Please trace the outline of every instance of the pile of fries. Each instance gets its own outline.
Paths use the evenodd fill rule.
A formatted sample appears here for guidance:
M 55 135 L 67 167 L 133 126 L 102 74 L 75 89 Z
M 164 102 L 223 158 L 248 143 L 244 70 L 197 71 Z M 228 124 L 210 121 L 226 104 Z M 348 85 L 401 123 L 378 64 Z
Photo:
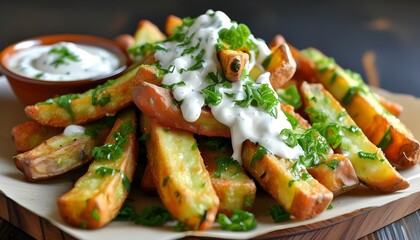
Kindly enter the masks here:
M 25 112 L 31 120 L 13 128 L 12 134 L 18 154 L 14 158 L 15 165 L 25 176 L 26 180 L 33 182 L 49 179 L 90 163 L 86 173 L 75 183 L 74 187 L 58 199 L 58 208 L 63 219 L 72 226 L 92 229 L 104 226 L 116 217 L 130 190 L 138 158 L 138 144 L 144 144 L 147 151 L 147 165 L 142 176 L 141 187 L 143 191 L 157 191 L 163 204 L 174 218 L 195 230 L 210 229 L 219 212 L 229 216 L 237 210 L 252 211 L 257 189 L 255 181 L 278 202 L 281 207 L 295 219 L 307 219 L 322 213 L 329 205 L 334 197 L 354 189 L 361 183 L 374 190 L 382 192 L 393 192 L 407 188 L 410 184 L 395 170 L 412 167 L 419 162 L 419 143 L 398 118 L 401 109 L 399 105 L 376 95 L 363 82 L 358 74 L 344 70 L 331 59 L 315 49 L 296 50 L 279 35 L 269 44 L 271 55 L 264 65 L 265 70 L 255 69 L 249 74 L 255 76 L 269 71 L 272 88 L 281 95 L 281 110 L 285 113 L 299 137 L 292 134 L 286 135 L 285 141 L 297 142 L 309 153 L 299 160 L 288 159 L 273 155 L 257 143 L 245 141 L 242 147 L 242 166 L 231 158 L 230 129 L 216 120 L 208 108 L 203 108 L 197 121 L 189 122 L 184 119 L 179 106 L 174 100 L 170 89 L 162 88 L 162 73 L 157 66 L 153 50 L 146 47 L 172 36 L 184 23 L 183 19 L 169 15 L 163 34 L 152 22 L 144 20 L 139 23 L 130 52 L 141 49 L 142 56 L 133 56 L 133 65 L 121 76 L 86 92 L 60 96 L 25 108 Z M 243 49 L 219 50 L 217 55 L 225 77 L 231 81 L 238 81 L 249 56 Z M 62 132 L 72 126 L 80 131 Z M 322 149 L 322 156 L 311 154 Z M 233 59 L 239 67 L 231 68 Z

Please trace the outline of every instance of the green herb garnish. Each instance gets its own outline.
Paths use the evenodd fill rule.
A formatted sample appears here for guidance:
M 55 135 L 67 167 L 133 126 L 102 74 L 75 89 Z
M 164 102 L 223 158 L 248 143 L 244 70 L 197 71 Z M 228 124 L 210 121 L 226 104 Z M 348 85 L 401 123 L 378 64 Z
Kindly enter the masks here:
M 160 45 L 156 43 L 155 44 L 149 43 L 145 43 L 145 44 L 138 46 L 132 47 L 128 49 L 128 53 L 135 55 L 133 56 L 138 56 L 142 57 L 146 56 L 151 53 L 157 51 L 162 51 L 167 52 L 167 49 Z
M 76 62 L 76 61 L 80 61 L 79 57 L 71 52 L 69 50 L 66 46 L 59 46 L 52 48 L 49 52 L 49 54 L 53 54 L 57 55 L 57 56 L 52 63 L 50 64 L 56 68 L 64 64 L 69 64 L 68 60 Z
M 257 150 L 253 155 L 251 159 L 250 165 L 252 168 L 255 164 L 257 160 L 258 161 L 262 159 L 268 152 L 268 151 L 265 147 L 261 146 L 259 146 Z
M 215 162 L 217 166 L 217 170 L 214 174 L 214 175 L 216 178 L 220 178 L 224 172 L 225 172 L 229 169 L 227 168 L 234 168 L 235 170 L 232 174 L 234 175 L 240 172 L 241 171 L 241 167 L 238 161 L 237 161 L 232 158 L 225 156 L 218 156 L 217 158 L 216 156 Z
M 246 95 L 244 99 L 235 101 L 238 106 L 246 108 L 250 106 L 261 108 L 263 109 L 273 117 L 277 119 L 279 101 L 277 95 L 269 86 L 268 84 L 262 84 L 258 85 L 249 83 L 243 85 L 245 91 L 245 95 Z
M 257 224 L 255 217 L 252 213 L 245 211 L 237 209 L 234 209 L 231 217 L 230 218 L 228 217 L 224 214 L 219 213 L 217 216 L 217 221 L 220 225 L 223 230 L 236 231 L 249 231 L 256 228 Z
M 92 218 L 99 222 L 100 220 L 100 216 L 98 211 L 96 207 L 92 210 L 91 214 Z
M 290 129 L 286 129 L 285 127 L 280 133 L 280 137 L 286 145 L 292 148 L 296 146 L 297 144 L 297 138 L 295 133 Z
M 136 215 L 136 211 L 133 205 L 124 204 L 122 208 L 120 210 L 118 214 L 114 219 L 116 221 L 132 221 L 135 219 Z
M 142 209 L 139 213 L 135 218 L 135 223 L 140 225 L 149 226 L 155 226 L 162 225 L 167 222 L 173 219 L 170 213 L 164 208 L 160 206 L 150 206 L 150 207 Z
M 95 159 L 95 161 L 108 160 L 114 160 L 118 159 L 122 156 L 123 152 L 123 149 L 127 143 L 127 138 L 126 138 L 128 134 L 134 131 L 134 128 L 130 122 L 125 122 L 120 126 L 119 131 L 113 133 L 113 137 L 115 141 L 115 143 L 110 143 L 102 145 L 104 146 L 95 147 L 92 151 L 92 155 Z
M 277 90 L 277 93 L 279 97 L 280 101 L 281 101 L 290 105 L 294 107 L 295 108 L 300 108 L 302 105 L 302 103 L 300 95 L 296 86 L 294 85 L 292 85 L 285 89 L 281 89 Z
M 361 159 L 362 158 L 375 160 L 379 158 L 378 157 L 376 153 L 371 153 L 360 151 L 359 150 L 358 155 Z
M 219 37 L 218 42 L 216 45 L 216 49 L 219 50 L 226 49 L 235 50 L 239 49 L 246 50 L 253 50 L 257 49 L 257 46 L 250 38 L 251 33 L 248 27 L 244 24 L 239 24 L 237 27 L 233 26 L 229 29 L 221 29 L 219 32 Z
M 336 159 L 334 159 L 328 163 L 325 164 L 331 169 L 334 170 L 337 168 L 339 161 Z
M 92 92 L 92 104 L 93 106 L 97 106 L 98 105 L 103 107 L 104 106 L 111 101 L 111 94 L 106 92 L 106 88 L 107 88 L 112 85 L 117 81 L 115 80 L 108 80 L 107 82 L 94 88 Z
M 291 215 L 281 206 L 279 205 L 275 205 L 271 207 L 270 206 L 269 212 L 275 223 L 283 222 L 291 219 Z

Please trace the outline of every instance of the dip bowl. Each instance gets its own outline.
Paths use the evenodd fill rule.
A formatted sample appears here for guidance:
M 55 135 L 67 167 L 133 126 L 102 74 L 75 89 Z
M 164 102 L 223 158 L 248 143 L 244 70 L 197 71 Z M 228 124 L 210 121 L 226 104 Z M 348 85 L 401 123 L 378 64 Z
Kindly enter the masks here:
M 27 105 L 31 105 L 44 100 L 60 95 L 71 93 L 79 93 L 87 90 L 105 82 L 106 80 L 115 78 L 123 72 L 127 67 L 129 63 L 129 59 L 126 52 L 115 42 L 111 40 L 99 37 L 87 35 L 66 34 L 54 35 L 42 36 L 33 38 L 15 43 L 5 48 L 0 54 L 0 71 L 5 75 L 15 94 L 21 102 Z M 44 80 L 29 77 L 18 74 L 10 70 L 8 66 L 8 62 L 11 56 L 22 50 L 41 45 L 52 45 L 60 42 L 69 42 L 77 44 L 89 45 L 107 50 L 115 55 L 119 60 L 119 66 L 114 70 L 106 74 L 90 78 L 74 80 L 59 81 L 51 80 Z

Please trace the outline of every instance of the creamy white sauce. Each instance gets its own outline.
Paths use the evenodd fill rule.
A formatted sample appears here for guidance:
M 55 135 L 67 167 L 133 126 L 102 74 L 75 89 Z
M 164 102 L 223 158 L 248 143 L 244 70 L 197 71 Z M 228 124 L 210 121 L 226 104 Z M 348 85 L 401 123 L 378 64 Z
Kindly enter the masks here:
M 110 73 L 118 68 L 121 64 L 119 58 L 113 53 L 105 49 L 95 46 L 71 43 L 67 42 L 60 42 L 53 45 L 42 45 L 30 47 L 17 52 L 9 58 L 8 64 L 8 68 L 16 74 L 32 78 L 36 78 L 42 80 L 67 81 L 83 79 L 96 77 Z M 72 56 L 63 58 L 63 54 L 52 51 L 52 49 L 64 49 Z
M 172 91 L 175 99 L 182 102 L 181 108 L 184 119 L 191 122 L 195 121 L 199 118 L 202 108 L 205 104 L 205 99 L 201 91 L 210 84 L 205 77 L 211 72 L 221 74 L 222 70 L 217 58 L 217 52 L 215 46 L 219 37 L 218 32 L 224 28 L 229 29 L 233 26 L 237 27 L 237 23 L 231 21 L 224 13 L 219 11 L 215 12 L 209 10 L 206 14 L 199 16 L 191 27 L 187 29 L 186 37 L 191 37 L 191 42 L 182 47 L 179 42 L 164 42 L 160 44 L 167 51 L 157 50 L 155 56 L 164 70 L 174 67 L 173 71 L 164 75 L 162 83 L 166 85 L 172 85 L 183 81 L 186 85 L 175 85 Z M 260 144 L 272 153 L 290 159 L 297 159 L 304 153 L 299 145 L 291 149 L 283 142 L 279 136 L 283 128 L 292 128 L 286 117 L 280 109 L 280 105 L 277 106 L 277 119 L 264 110 L 251 106 L 246 108 L 236 105 L 234 100 L 241 100 L 246 96 L 242 81 L 233 82 L 231 88 L 220 87 L 219 91 L 223 94 L 222 102 L 216 106 L 209 105 L 212 113 L 217 120 L 230 128 L 232 135 L 231 139 L 234 152 L 232 157 L 241 162 L 241 153 L 242 143 L 247 139 Z M 271 51 L 265 43 L 252 35 L 248 37 L 257 45 L 257 50 L 249 51 L 250 59 L 246 67 L 247 75 L 254 66 L 264 69 L 261 64 Z M 202 68 L 192 71 L 184 71 L 180 69 L 187 69 L 197 63 L 194 57 L 198 55 L 203 48 L 205 53 L 202 59 Z M 268 72 L 261 75 L 254 84 L 268 84 L 272 89 L 269 79 L 270 74 Z M 199 48 L 190 54 L 181 56 L 184 50 L 195 46 L 199 43 Z M 234 98 L 226 97 L 225 93 L 234 94 Z
M 67 136 L 72 136 L 78 134 L 84 134 L 85 130 L 86 129 L 82 126 L 78 125 L 69 125 L 64 129 L 63 134 Z

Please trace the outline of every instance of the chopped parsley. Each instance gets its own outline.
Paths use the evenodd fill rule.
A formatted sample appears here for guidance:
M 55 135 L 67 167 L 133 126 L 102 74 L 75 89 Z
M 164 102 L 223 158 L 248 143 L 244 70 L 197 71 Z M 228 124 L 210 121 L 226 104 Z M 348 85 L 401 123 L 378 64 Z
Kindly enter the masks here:
M 329 145 L 325 138 L 321 136 L 317 130 L 313 128 L 305 130 L 302 134 L 297 135 L 298 140 L 298 144 L 303 148 L 304 154 L 299 159 L 300 163 L 304 165 L 306 168 L 310 168 L 312 166 L 317 165 L 322 162 L 327 158 L 327 154 L 329 151 Z
M 160 85 L 164 88 L 168 89 L 172 89 L 177 86 L 186 86 L 185 82 L 184 81 L 180 81 L 180 82 L 169 85 L 164 84 Z
M 230 140 L 228 138 L 220 137 L 208 137 L 200 136 L 199 141 L 200 139 L 200 146 L 202 145 L 208 148 L 212 151 L 217 152 L 226 152 L 230 150 L 231 148 Z
M 114 219 L 116 221 L 132 221 L 135 219 L 136 215 L 136 211 L 134 207 L 134 206 L 128 204 L 124 204 L 122 208 L 120 210 L 118 214 Z
M 337 159 L 333 159 L 333 160 L 325 164 L 331 169 L 334 170 L 336 170 L 337 167 L 339 162 Z
M 250 39 L 251 33 L 248 27 L 244 24 L 238 24 L 237 27 L 233 26 L 229 29 L 224 28 L 219 31 L 219 37 L 218 42 L 216 45 L 216 49 L 219 50 L 227 49 L 228 50 L 239 50 L 237 49 L 244 50 L 257 50 L 257 45 Z
M 85 128 L 84 134 L 89 136 L 93 138 L 96 138 L 100 132 L 107 128 L 108 128 L 112 127 L 115 121 L 115 117 L 106 117 L 104 118 L 98 122 L 87 126 Z
M 379 158 L 378 157 L 376 153 L 371 153 L 360 151 L 358 153 L 358 157 L 362 158 L 375 160 Z
M 34 76 L 34 78 L 39 79 L 44 76 L 45 73 L 43 72 L 41 72 L 37 74 Z
M 377 145 L 377 147 L 378 147 L 382 149 L 384 149 L 390 145 L 392 141 L 392 137 L 391 132 L 389 127 L 386 132 L 385 133 L 385 134 Z
M 224 214 L 220 213 L 217 216 L 217 221 L 220 225 L 223 230 L 236 231 L 249 231 L 256 228 L 257 226 L 257 222 L 255 217 L 252 213 L 245 211 L 237 209 L 234 209 L 231 217 L 230 218 Z
M 80 61 L 79 57 L 71 52 L 66 46 L 57 46 L 55 47 L 54 47 L 47 53 L 52 54 L 53 54 L 57 56 L 50 64 L 56 68 L 64 64 L 64 65 L 68 65 L 70 63 L 67 61 L 72 61 L 77 62 L 75 61 Z
M 292 85 L 285 89 L 281 89 L 277 90 L 277 93 L 281 102 L 287 103 L 295 108 L 300 108 L 302 105 L 302 103 L 300 95 L 296 86 L 297 85 Z
M 217 158 L 216 156 L 215 162 L 217 166 L 217 170 L 214 174 L 214 175 L 216 178 L 220 178 L 224 172 L 225 172 L 229 169 L 235 170 L 233 172 L 231 171 L 228 172 L 234 175 L 238 174 L 241 170 L 241 167 L 239 163 L 239 162 L 232 158 L 225 156 L 218 156 Z
M 100 216 L 97 208 L 96 207 L 92 210 L 91 215 L 91 217 L 97 221 L 99 222 L 100 220 Z
M 150 43 L 145 43 L 145 44 L 138 46 L 132 47 L 128 49 L 128 53 L 135 55 L 133 56 L 138 56 L 142 57 L 146 56 L 151 53 L 157 51 L 163 51 L 167 52 L 167 49 L 157 43 L 154 44 Z
M 116 81 L 117 80 L 108 80 L 107 82 L 94 88 L 92 92 L 92 104 L 93 106 L 97 106 L 98 105 L 103 107 L 111 101 L 111 97 L 110 93 L 107 93 L 106 90 L 109 86 L 113 85 Z
M 279 101 L 277 95 L 269 86 L 268 84 L 262 84 L 258 85 L 250 83 L 247 83 L 243 85 L 245 92 L 245 98 L 241 100 L 235 100 L 236 105 L 241 107 L 246 108 L 250 106 L 261 108 L 271 115 L 273 118 L 277 118 Z
M 95 159 L 95 161 L 108 160 L 115 160 L 119 159 L 122 155 L 123 153 L 123 149 L 128 142 L 127 137 L 128 134 L 135 131 L 135 130 L 131 123 L 129 122 L 125 122 L 120 126 L 119 131 L 113 133 L 114 143 L 110 143 L 102 145 L 103 146 L 95 147 L 92 151 L 92 155 Z
M 162 225 L 169 221 L 173 219 L 170 213 L 164 208 L 160 206 L 155 205 L 147 208 L 142 209 L 137 216 L 136 215 L 134 220 L 135 224 L 137 224 L 147 226 L 155 226 Z
M 290 129 L 284 128 L 280 133 L 280 137 L 286 145 L 290 147 L 291 148 L 295 147 L 297 144 L 297 138 L 295 133 Z
M 253 167 L 257 161 L 261 160 L 268 152 L 268 151 L 265 147 L 261 146 L 259 146 L 257 150 L 253 155 L 251 159 L 250 166 Z
M 144 142 L 150 139 L 151 138 L 151 134 L 150 133 L 146 133 L 144 134 L 138 138 L 138 141 L 143 141 Z
M 271 207 L 270 206 L 269 212 L 272 218 L 275 223 L 283 222 L 291 219 L 291 215 L 281 206 L 279 205 L 275 205 Z
M 114 169 L 106 167 L 100 167 L 96 169 L 95 172 L 96 173 L 102 176 L 102 177 L 106 175 L 112 175 L 116 173 L 120 173 L 121 175 L 123 185 L 127 191 L 130 191 L 131 186 L 131 182 L 129 178 L 123 173 L 122 174 L 120 169 Z
M 45 101 L 36 103 L 36 105 L 46 105 L 57 104 L 57 106 L 64 109 L 70 116 L 73 122 L 75 119 L 75 117 L 72 109 L 71 106 L 72 101 L 80 97 L 79 96 L 78 94 L 65 94 L 67 95 L 62 95 L 56 98 L 52 98 L 48 99 Z
M 169 221 L 173 219 L 170 213 L 164 208 L 160 206 L 155 205 L 142 209 L 138 214 L 133 206 L 127 204 L 123 206 L 114 220 L 117 221 L 133 221 L 135 224 L 147 226 L 155 226 L 162 225 Z

